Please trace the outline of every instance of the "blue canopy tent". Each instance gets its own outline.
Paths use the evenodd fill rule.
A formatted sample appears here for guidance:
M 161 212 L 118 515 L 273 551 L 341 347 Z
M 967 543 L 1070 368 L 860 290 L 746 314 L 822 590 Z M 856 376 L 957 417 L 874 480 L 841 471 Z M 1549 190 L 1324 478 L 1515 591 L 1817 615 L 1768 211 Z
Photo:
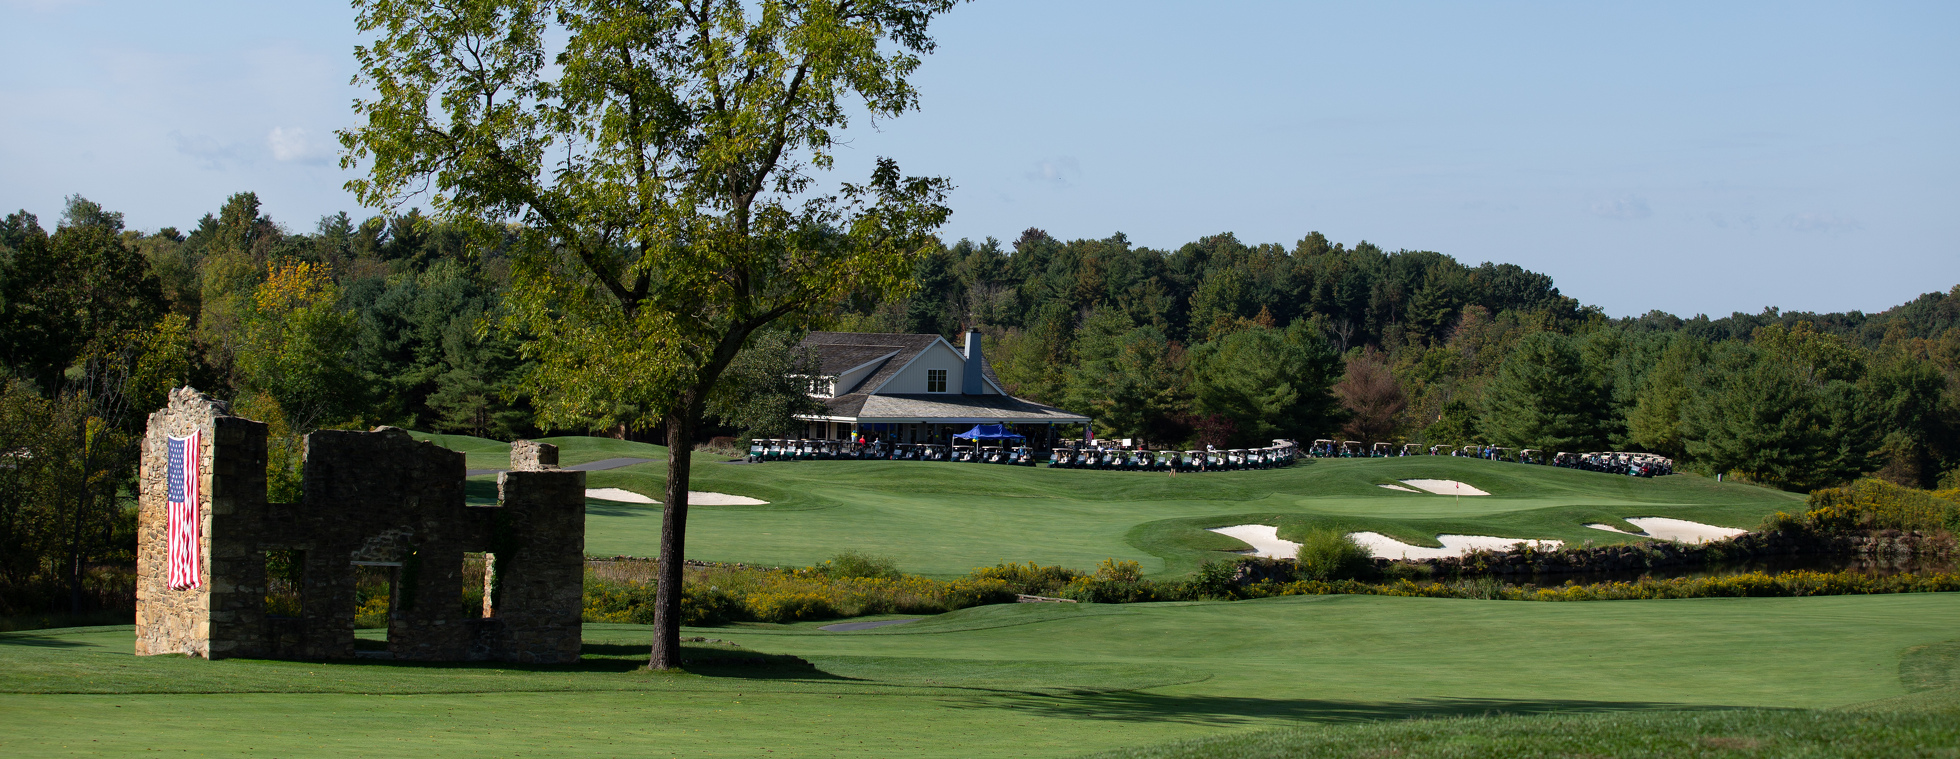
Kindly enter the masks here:
M 953 435 L 954 439 L 992 440 L 1025 439 L 1024 436 L 1006 431 L 1003 424 L 994 424 L 990 425 L 978 425 L 967 431 Z

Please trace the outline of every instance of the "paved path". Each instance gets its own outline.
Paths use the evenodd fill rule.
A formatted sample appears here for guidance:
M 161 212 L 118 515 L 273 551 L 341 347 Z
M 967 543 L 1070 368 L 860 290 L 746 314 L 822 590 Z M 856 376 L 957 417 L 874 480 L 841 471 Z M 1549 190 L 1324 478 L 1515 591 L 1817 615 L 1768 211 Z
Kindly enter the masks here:
M 834 624 L 817 628 L 823 631 L 836 632 L 845 632 L 877 628 L 914 622 L 920 618 L 912 618 L 910 619 L 902 619 Z
M 561 469 L 575 471 L 601 471 L 621 468 L 637 464 L 651 462 L 657 460 L 648 458 L 612 458 L 581 464 L 563 466 Z M 467 470 L 467 476 L 474 476 L 494 474 L 507 470 L 501 469 L 483 469 L 481 470 Z

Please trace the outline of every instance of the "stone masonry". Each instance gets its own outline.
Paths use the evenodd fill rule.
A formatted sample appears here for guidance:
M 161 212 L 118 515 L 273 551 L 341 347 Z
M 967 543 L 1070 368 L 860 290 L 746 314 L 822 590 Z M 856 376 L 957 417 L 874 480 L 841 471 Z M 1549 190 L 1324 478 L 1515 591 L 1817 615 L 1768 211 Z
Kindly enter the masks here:
M 499 505 L 477 507 L 464 502 L 465 455 L 412 439 L 406 431 L 384 427 L 369 431 L 319 431 L 306 436 L 301 503 L 266 503 L 266 425 L 227 415 L 223 405 L 185 387 L 171 393 L 170 405 L 152 415 L 144 445 L 140 492 L 136 653 L 229 657 L 331 659 L 355 657 L 356 578 L 361 566 L 376 567 L 394 577 L 387 645 L 390 658 L 431 661 L 575 662 L 579 658 L 584 516 L 584 473 L 557 469 L 555 447 L 522 441 L 512 446 L 512 471 L 499 476 Z M 204 587 L 179 590 L 166 586 L 166 436 L 184 437 L 194 430 L 204 431 Z M 290 550 L 301 562 L 298 616 L 266 614 L 267 554 Z M 466 552 L 486 552 L 485 602 L 481 610 L 462 607 L 462 564 Z

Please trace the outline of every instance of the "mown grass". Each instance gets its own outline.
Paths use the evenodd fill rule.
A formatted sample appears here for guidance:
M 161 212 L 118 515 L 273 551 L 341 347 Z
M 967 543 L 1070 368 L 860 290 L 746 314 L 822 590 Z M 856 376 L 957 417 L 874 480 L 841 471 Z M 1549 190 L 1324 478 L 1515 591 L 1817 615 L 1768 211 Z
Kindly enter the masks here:
M 1069 756 L 1274 728 L 1307 726 L 1360 747 L 1413 737 L 1429 723 L 1477 723 L 1486 713 L 1580 720 L 1562 729 L 1611 737 L 1657 728 L 1697 738 L 1697 725 L 1802 732 L 1801 717 L 1731 710 L 1808 710 L 1879 700 L 1859 716 L 1875 725 L 1873 753 L 1947 735 L 1919 730 L 1914 714 L 1934 692 L 1909 690 L 1901 654 L 1937 664 L 1960 623 L 1960 594 L 1794 599 L 1714 599 L 1586 604 L 1528 604 L 1435 599 L 1324 597 L 1239 602 L 1117 605 L 1027 604 L 973 608 L 859 633 L 825 633 L 809 623 L 687 630 L 686 634 L 727 642 L 687 642 L 688 673 L 642 671 L 649 632 L 638 625 L 587 625 L 585 660 L 573 666 L 280 662 L 130 656 L 130 628 L 89 628 L 0 635 L 0 755 L 131 754 L 155 748 L 200 754 L 495 756 L 829 756 L 843 754 L 930 756 Z M 1470 731 L 1497 755 L 1558 729 L 1520 719 Z M 1816 732 L 1854 729 L 1857 722 L 1817 722 Z M 1921 673 L 1909 679 L 1917 688 L 1938 679 Z
M 1099 759 L 1286 759 L 1292 757 L 1394 757 L 1412 759 L 1481 759 L 1485 757 L 1614 757 L 1668 759 L 1680 757 L 1953 757 L 1960 742 L 1960 714 L 1950 711 L 1875 715 L 1838 711 L 1798 710 L 1730 710 L 1542 716 L 1512 716 L 1407 720 L 1358 725 L 1287 728 L 1094 754 Z
M 1283 537 L 1297 540 L 1313 528 L 1379 531 L 1415 544 L 1432 545 L 1440 532 L 1609 544 L 1636 538 L 1583 527 L 1586 522 L 1603 522 L 1631 530 L 1624 517 L 1663 516 L 1750 529 L 1777 511 L 1800 508 L 1801 496 L 1686 474 L 1650 479 L 1450 457 L 1408 458 L 1310 461 L 1279 470 L 1176 475 L 918 462 L 834 461 L 734 464 L 698 457 L 691 489 L 752 496 L 770 502 L 763 506 L 693 506 L 689 512 L 689 558 L 805 567 L 844 550 L 893 557 L 905 572 L 949 579 L 981 566 L 1024 561 L 1086 569 L 1107 558 L 1140 561 L 1151 576 L 1179 576 L 1245 545 L 1204 528 L 1246 523 L 1275 524 Z M 587 475 L 589 488 L 616 487 L 658 498 L 665 488 L 664 447 L 599 438 L 555 438 L 565 464 L 636 455 L 660 461 Z M 661 507 L 588 501 L 587 553 L 594 555 L 652 556 L 657 552 Z M 1468 498 L 1390 491 L 1378 485 L 1411 478 L 1459 479 L 1494 495 Z M 481 441 L 432 438 L 469 452 L 472 468 L 501 467 L 507 446 L 491 450 Z M 472 498 L 495 498 L 492 478 L 472 480 Z
M 806 565 L 840 552 L 886 553 L 910 574 L 949 581 L 979 567 L 1035 556 L 1035 561 L 1085 570 L 1107 558 L 1140 562 L 1153 579 L 1185 578 L 1205 561 L 1233 558 L 1245 545 L 1205 528 L 1252 522 L 1279 525 L 1282 536 L 1300 540 L 1315 531 L 1378 530 L 1417 544 L 1436 545 L 1435 534 L 1450 532 L 1564 540 L 1572 545 L 1635 539 L 1583 526 L 1600 521 L 1636 530 L 1623 516 L 1675 516 L 1720 524 L 1755 526 L 1775 510 L 1799 508 L 1796 496 L 1689 476 L 1644 480 L 1603 474 L 1445 457 L 1309 461 L 1285 470 L 1174 476 L 1142 473 L 1057 470 L 907 462 L 792 462 L 737 466 L 705 456 L 694 486 L 771 499 L 763 506 L 696 506 L 690 520 L 690 558 L 782 566 Z M 656 552 L 660 507 L 589 500 L 587 553 L 645 556 Z M 632 455 L 664 459 L 664 448 L 601 438 L 554 438 L 566 463 Z M 664 485 L 661 461 L 587 475 L 592 487 L 622 487 L 658 497 Z M 1460 478 L 1498 495 L 1470 499 L 1384 490 L 1379 484 L 1417 477 Z M 834 616 L 816 598 L 781 598 L 784 612 L 738 615 L 762 619 Z M 476 456 L 504 456 L 509 444 L 468 437 L 420 435 Z M 473 503 L 495 500 L 494 478 L 478 476 L 468 484 Z M 598 619 L 633 620 L 625 602 L 608 604 Z M 1246 506 L 1278 506 L 1287 510 L 1240 513 Z M 1178 512 L 1205 514 L 1156 519 L 1151 516 Z

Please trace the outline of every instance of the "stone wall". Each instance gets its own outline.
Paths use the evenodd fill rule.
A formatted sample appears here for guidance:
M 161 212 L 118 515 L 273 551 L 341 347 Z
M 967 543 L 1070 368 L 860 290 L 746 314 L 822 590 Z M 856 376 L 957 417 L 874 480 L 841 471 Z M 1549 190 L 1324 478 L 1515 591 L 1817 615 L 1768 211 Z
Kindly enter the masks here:
M 223 406 L 187 388 L 172 393 L 170 406 L 152 415 L 144 446 L 140 492 L 137 633 L 137 654 L 185 654 L 209 658 L 240 657 L 331 659 L 356 657 L 355 622 L 359 566 L 377 566 L 394 577 L 386 657 L 413 660 L 484 660 L 564 663 L 578 660 L 583 566 L 584 472 L 557 470 L 555 447 L 523 442 L 513 446 L 512 472 L 499 477 L 500 506 L 466 505 L 464 454 L 415 440 L 404 430 L 320 431 L 306 436 L 301 504 L 268 504 L 265 500 L 265 424 L 225 415 Z M 187 436 L 193 430 L 204 431 L 204 587 L 181 590 L 166 587 L 167 436 Z M 303 562 L 297 618 L 266 615 L 268 551 L 297 551 Z M 461 571 L 465 552 L 488 552 L 492 592 L 483 607 L 464 607 Z
M 228 656 L 240 641 L 254 637 L 263 595 L 263 565 L 258 566 L 257 586 L 236 536 L 253 532 L 265 506 L 265 425 L 225 414 L 225 405 L 187 387 L 172 391 L 167 406 L 151 415 L 141 451 L 138 490 L 137 654 L 181 654 L 211 657 Z M 170 589 L 167 576 L 167 438 L 187 436 L 201 432 L 201 483 L 202 587 Z

